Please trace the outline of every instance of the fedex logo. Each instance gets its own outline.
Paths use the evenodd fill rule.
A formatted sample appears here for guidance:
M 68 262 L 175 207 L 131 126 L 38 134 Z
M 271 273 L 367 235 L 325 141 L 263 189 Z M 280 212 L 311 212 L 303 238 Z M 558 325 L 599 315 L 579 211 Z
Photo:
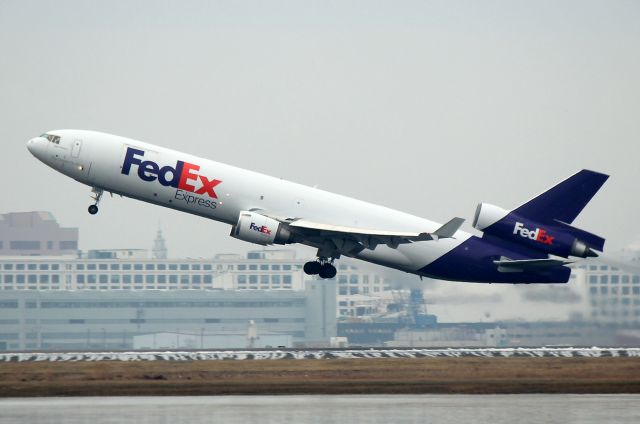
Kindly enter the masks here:
M 514 227 L 513 234 L 519 234 L 521 237 L 528 238 L 541 243 L 551 245 L 554 237 L 549 235 L 546 230 L 538 228 L 532 230 L 525 228 L 523 223 L 517 221 Z
M 177 160 L 175 167 L 169 165 L 161 167 L 155 162 L 150 160 L 142 160 L 146 152 L 128 146 L 123 164 L 121 174 L 129 175 L 132 166 L 137 165 L 137 173 L 139 178 L 149 182 L 157 180 L 162 185 L 166 187 L 171 187 L 201 195 L 207 194 L 211 198 L 217 199 L 217 195 L 213 188 L 222 182 L 216 179 L 211 179 L 198 173 L 200 166 L 190 163 Z M 194 184 L 199 181 L 198 189 Z
M 253 222 L 252 222 L 249 227 L 250 229 L 264 234 L 269 235 L 271 234 L 271 230 L 267 227 L 263 225 L 264 226 L 258 226 Z

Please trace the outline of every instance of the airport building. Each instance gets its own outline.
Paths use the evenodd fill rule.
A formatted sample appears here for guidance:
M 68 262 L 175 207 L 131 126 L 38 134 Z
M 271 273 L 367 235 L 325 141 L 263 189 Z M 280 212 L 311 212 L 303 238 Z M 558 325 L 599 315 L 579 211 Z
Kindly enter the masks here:
M 18 256 L 23 255 L 75 255 L 78 248 L 78 228 L 62 228 L 56 221 L 52 214 L 48 212 L 35 211 L 33 212 L 19 212 L 0 214 L 0 255 Z
M 270 340 L 290 340 L 293 345 L 314 346 L 327 345 L 331 337 L 336 336 L 336 281 L 306 281 L 303 290 L 111 290 L 100 291 L 80 290 L 7 290 L 0 293 L 0 348 L 7 350 L 48 350 L 131 349 L 136 336 L 151 335 L 145 340 L 139 337 L 138 342 L 144 344 L 156 333 L 158 338 L 167 337 L 163 333 L 172 332 L 178 338 L 200 340 L 193 348 L 199 348 L 199 343 L 216 343 L 216 347 L 245 348 L 259 345 L 261 332 Z M 252 321 L 256 328 L 254 337 L 248 336 L 248 327 Z
M 630 251 L 633 255 L 627 263 L 636 264 L 630 267 L 618 266 L 603 262 L 593 261 L 577 266 L 575 270 L 576 276 L 583 279 L 583 283 L 588 289 L 588 313 L 586 319 L 593 322 L 604 324 L 611 324 L 626 327 L 640 327 L 640 251 Z

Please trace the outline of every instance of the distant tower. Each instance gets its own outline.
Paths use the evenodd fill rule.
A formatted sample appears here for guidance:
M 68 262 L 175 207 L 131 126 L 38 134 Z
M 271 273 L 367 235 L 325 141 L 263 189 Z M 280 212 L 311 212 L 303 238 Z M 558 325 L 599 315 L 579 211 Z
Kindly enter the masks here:
M 162 235 L 160 227 L 157 232 L 157 235 L 154 241 L 153 249 L 152 251 L 152 255 L 154 259 L 167 259 L 168 255 L 165 240 Z
M 250 320 L 248 325 L 247 332 L 248 348 L 254 348 L 256 340 L 259 339 L 258 333 L 257 326 L 254 320 Z

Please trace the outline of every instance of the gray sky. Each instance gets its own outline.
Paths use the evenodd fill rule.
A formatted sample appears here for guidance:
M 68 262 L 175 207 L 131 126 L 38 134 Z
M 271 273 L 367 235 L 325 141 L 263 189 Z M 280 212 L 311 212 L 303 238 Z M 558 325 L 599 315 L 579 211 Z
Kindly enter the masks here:
M 128 199 L 104 198 L 99 216 L 88 215 L 89 189 L 46 167 L 27 153 L 26 140 L 50 129 L 77 128 L 98 130 L 135 138 L 384 205 L 442 222 L 454 216 L 466 217 L 468 230 L 477 203 L 484 200 L 510 209 L 581 168 L 589 168 L 613 175 L 575 224 L 607 238 L 607 250 L 617 250 L 639 239 L 640 111 L 640 2 L 628 1 L 401 1 L 276 1 L 272 2 L 158 1 L 0 1 L 0 137 L 2 149 L 0 212 L 49 209 L 63 225 L 80 227 L 81 248 L 150 247 L 158 225 L 162 225 L 172 256 L 205 256 L 224 251 L 246 251 L 251 245 L 228 238 L 228 226 Z

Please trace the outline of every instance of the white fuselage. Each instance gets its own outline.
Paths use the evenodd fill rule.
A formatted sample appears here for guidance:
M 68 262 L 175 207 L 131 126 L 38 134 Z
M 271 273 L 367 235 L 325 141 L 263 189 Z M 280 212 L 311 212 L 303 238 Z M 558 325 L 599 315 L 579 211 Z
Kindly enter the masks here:
M 59 137 L 57 144 L 41 137 L 29 141 L 28 148 L 39 159 L 56 170 L 86 185 L 132 198 L 208 218 L 232 225 L 236 224 L 240 211 L 263 210 L 275 215 L 300 218 L 342 226 L 412 232 L 433 232 L 439 227 L 438 223 L 388 208 L 213 161 L 144 142 L 98 132 L 79 130 L 62 130 L 48 132 Z M 395 248 L 380 244 L 373 249 L 365 249 L 353 256 L 359 259 L 414 273 L 453 249 L 469 238 L 470 234 L 459 230 L 453 238 L 403 244 Z M 192 167 L 183 181 L 178 181 L 174 171 L 179 161 Z M 131 156 L 131 151 L 140 151 L 144 153 Z M 130 160 L 127 166 L 127 153 Z

